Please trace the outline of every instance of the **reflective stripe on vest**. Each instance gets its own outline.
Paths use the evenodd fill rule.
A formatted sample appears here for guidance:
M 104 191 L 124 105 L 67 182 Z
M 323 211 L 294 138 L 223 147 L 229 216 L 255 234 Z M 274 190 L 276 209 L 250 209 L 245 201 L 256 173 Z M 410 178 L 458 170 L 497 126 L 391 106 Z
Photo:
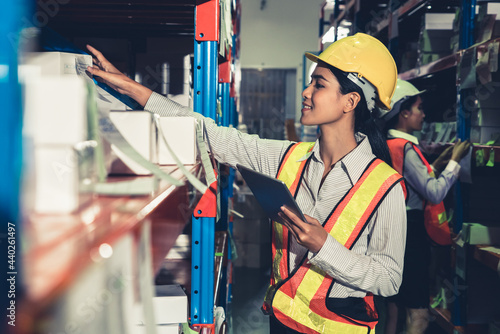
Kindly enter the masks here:
M 299 182 L 307 160 L 299 161 L 304 155 L 311 151 L 314 146 L 315 142 L 302 142 L 302 143 L 291 144 L 280 166 L 278 173 L 279 179 L 283 181 L 287 186 L 292 194 L 296 195 L 297 186 Z M 271 281 L 266 296 L 270 296 L 274 295 L 274 287 L 288 276 L 288 254 L 282 250 L 288 246 L 288 229 L 284 229 L 282 225 L 273 221 L 272 224 L 272 264 Z M 263 308 L 269 312 L 269 305 L 266 298 Z M 286 165 L 286 169 L 282 168 Z
M 266 296 L 266 301 L 272 306 L 272 310 L 277 319 L 286 326 L 300 332 L 307 333 L 366 333 L 373 329 L 377 322 L 375 308 L 373 302 L 373 296 L 369 295 L 365 297 L 364 301 L 367 312 L 375 320 L 368 322 L 355 320 L 335 313 L 327 309 L 326 302 L 328 292 L 334 280 L 319 268 L 303 261 L 292 276 L 288 277 L 288 263 L 284 262 L 287 257 L 281 257 L 281 265 L 273 265 L 273 270 L 286 267 L 286 271 L 273 272 L 275 280 Z M 358 181 L 340 202 L 325 223 L 324 227 L 332 236 L 346 247 L 351 248 L 376 209 L 389 190 L 401 180 L 401 176 L 380 160 L 376 159 L 371 163 Z M 294 180 L 301 177 L 303 166 L 299 173 L 297 163 L 289 166 L 289 160 L 283 159 L 281 171 L 295 168 L 295 172 L 287 175 L 295 174 Z M 280 224 L 273 222 L 273 228 L 282 230 L 284 235 L 287 229 Z M 283 254 L 288 253 L 288 243 L 282 243 Z M 296 194 L 297 188 L 292 193 Z M 277 177 L 281 179 L 281 173 Z
M 429 237 L 435 242 L 440 245 L 450 245 L 452 240 L 448 222 L 446 214 L 446 210 L 443 202 L 436 204 L 431 203 L 428 201 L 424 201 L 424 226 Z M 410 143 L 426 167 L 429 174 L 433 177 L 435 176 L 431 166 L 425 158 L 419 148 L 410 141 L 400 138 L 388 139 L 387 142 L 389 148 L 393 166 L 399 173 L 403 175 L 405 151 L 405 147 L 407 143 Z

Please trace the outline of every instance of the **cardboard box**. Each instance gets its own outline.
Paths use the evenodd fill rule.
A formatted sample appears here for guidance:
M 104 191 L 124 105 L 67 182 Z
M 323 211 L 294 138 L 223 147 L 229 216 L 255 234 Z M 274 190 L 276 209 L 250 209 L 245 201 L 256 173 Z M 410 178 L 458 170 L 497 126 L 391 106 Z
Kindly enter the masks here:
M 453 30 L 424 30 L 421 34 L 419 41 L 419 50 L 423 52 L 430 53 L 437 53 L 444 54 L 451 53 L 451 48 L 450 41 L 454 34 Z
M 424 30 L 453 30 L 453 22 L 455 18 L 455 13 L 426 13 L 424 19 Z
M 484 126 L 472 126 L 470 131 L 470 140 L 474 143 L 486 144 L 491 141 L 498 143 L 500 136 L 500 127 Z
M 166 259 L 187 259 L 191 258 L 191 235 L 185 234 L 180 234 L 176 240 L 176 241 L 173 247 L 171 248 L 166 256 Z
M 500 96 L 499 92 L 500 90 L 498 86 L 498 82 L 490 82 L 478 88 L 475 93 L 477 97 L 477 103 L 479 108 L 486 109 L 495 109 L 500 107 Z M 493 72 L 492 75 L 496 75 Z
M 157 134 L 156 127 L 153 121 L 151 113 L 144 111 L 111 111 L 109 117 L 115 126 L 129 144 L 143 157 L 147 160 L 153 163 L 157 163 L 158 150 L 157 143 Z M 112 144 L 112 149 L 118 159 L 112 162 L 110 174 L 116 174 L 151 175 L 149 170 L 141 166 Z
M 22 62 L 27 65 L 38 66 L 41 70 L 41 75 L 44 76 L 52 75 L 57 76 L 74 75 L 78 74 L 76 68 L 78 62 L 83 66 L 92 66 L 92 56 L 90 55 L 61 52 L 36 52 L 32 53 L 25 53 L 24 58 Z
M 155 295 L 153 298 L 154 315 L 156 324 L 165 329 L 169 329 L 170 325 L 178 326 L 180 324 L 187 322 L 188 310 L 188 302 L 186 294 L 180 285 L 175 284 L 173 285 L 155 285 Z M 144 315 L 138 311 L 137 318 L 138 325 L 144 325 Z
M 477 223 L 463 223 L 462 231 L 464 240 L 469 244 L 474 245 L 478 244 L 485 245 L 495 245 L 500 243 L 500 226 L 496 227 L 487 226 Z
M 34 182 L 26 191 L 32 194 L 27 195 L 33 202 L 33 209 L 38 213 L 48 213 L 52 214 L 63 213 L 70 213 L 76 210 L 82 205 L 90 201 L 92 197 L 92 185 L 95 181 L 96 177 L 94 161 L 94 150 L 90 141 L 88 145 L 80 144 L 78 148 L 70 146 L 44 146 L 36 147 L 34 151 Z
M 61 145 L 59 144 L 72 145 L 88 139 L 87 127 L 87 90 L 84 80 L 75 76 L 69 76 L 67 77 L 42 77 L 31 79 L 26 79 L 24 86 L 24 92 L 23 96 L 24 106 L 24 121 L 23 134 L 33 139 L 34 145 Z
M 179 324 L 163 324 L 159 325 L 156 325 L 156 329 L 155 333 L 158 334 L 177 334 L 182 333 Z M 134 330 L 133 334 L 147 334 L 145 326 L 137 326 Z
M 161 117 L 159 121 L 160 129 L 158 136 L 159 146 L 159 157 L 158 161 L 160 165 L 175 165 L 176 163 L 166 146 L 162 137 L 163 135 L 173 152 L 175 154 L 182 164 L 192 165 L 196 163 L 198 154 L 198 150 L 196 140 L 196 119 L 192 117 Z
M 475 110 L 471 113 L 471 126 L 485 126 L 500 127 L 500 109 L 494 108 L 483 108 Z
M 157 324 L 162 324 L 183 323 L 187 322 L 188 310 L 188 302 L 186 294 L 180 285 L 157 285 L 155 288 L 156 295 L 153 299 L 153 306 L 155 310 L 155 317 Z

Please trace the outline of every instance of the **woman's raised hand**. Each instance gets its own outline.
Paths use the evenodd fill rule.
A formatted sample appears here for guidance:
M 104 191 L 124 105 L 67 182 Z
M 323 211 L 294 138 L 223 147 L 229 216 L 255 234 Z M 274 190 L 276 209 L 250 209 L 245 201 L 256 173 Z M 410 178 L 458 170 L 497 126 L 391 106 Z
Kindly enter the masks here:
M 457 161 L 455 162 L 460 162 L 460 161 L 468 152 L 469 148 L 472 144 L 468 141 L 465 141 L 461 142 L 460 138 L 455 144 L 453 148 L 452 155 L 451 159 Z
M 103 56 L 101 52 L 89 45 L 86 46 L 93 56 L 93 66 L 87 68 L 87 71 L 94 76 L 96 76 L 98 81 L 105 83 L 115 90 L 132 98 L 144 107 L 153 91 L 129 78 L 118 70 L 118 69 Z
M 453 151 L 454 146 L 449 146 L 440 154 L 432 164 L 432 165 L 438 174 L 442 172 L 442 171 L 446 166 L 451 158 L 452 154 L 452 149 Z

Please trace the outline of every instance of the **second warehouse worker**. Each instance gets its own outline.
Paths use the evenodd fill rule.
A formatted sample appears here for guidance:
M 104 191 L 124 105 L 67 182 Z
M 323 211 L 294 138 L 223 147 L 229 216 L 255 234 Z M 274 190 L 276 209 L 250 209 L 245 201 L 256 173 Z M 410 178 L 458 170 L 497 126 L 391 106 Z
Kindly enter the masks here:
M 431 165 L 426 159 L 418 146 L 420 141 L 412 134 L 421 130 L 425 116 L 422 106 L 421 92 L 414 86 L 410 82 L 398 79 L 397 87 L 393 99 L 393 107 L 391 111 L 382 113 L 382 117 L 387 133 L 387 140 L 391 155 L 394 168 L 400 172 L 405 178 L 408 193 L 407 212 L 407 242 L 405 254 L 405 263 L 402 286 L 398 295 L 390 298 L 388 304 L 388 318 L 386 324 L 386 334 L 400 333 L 397 329 L 398 308 L 406 309 L 406 332 L 410 334 L 423 334 L 428 326 L 428 311 L 430 294 L 429 283 L 429 271 L 431 242 L 438 245 L 451 245 L 451 236 L 444 206 L 442 202 L 446 195 L 458 178 L 460 167 L 458 163 L 468 152 L 471 143 L 466 141 L 458 143 L 446 149 Z M 435 172 L 440 175 L 435 177 Z
M 305 55 L 318 64 L 311 77 L 311 83 L 303 92 L 302 124 L 319 126 L 321 134 L 315 143 L 297 143 L 288 141 L 268 140 L 242 133 L 233 128 L 219 127 L 213 121 L 156 93 L 123 75 L 94 48 L 88 47 L 96 58 L 95 65 L 87 70 L 121 93 L 128 95 L 149 110 L 163 116 L 191 116 L 204 122 L 214 155 L 218 161 L 234 167 L 239 164 L 281 179 L 288 185 L 307 221 L 303 221 L 284 207 L 282 213 L 286 219 L 285 226 L 273 221 L 273 260 L 271 282 L 264 303 L 264 309 L 270 316 L 271 333 L 371 333 L 374 329 L 378 319 L 372 295 L 391 296 L 398 292 L 402 277 L 406 230 L 406 216 L 402 177 L 389 166 L 390 158 L 385 139 L 376 126 L 371 114 L 376 105 L 388 109 L 396 86 L 397 72 L 395 62 L 387 49 L 380 41 L 366 34 L 359 33 L 334 42 L 320 56 Z

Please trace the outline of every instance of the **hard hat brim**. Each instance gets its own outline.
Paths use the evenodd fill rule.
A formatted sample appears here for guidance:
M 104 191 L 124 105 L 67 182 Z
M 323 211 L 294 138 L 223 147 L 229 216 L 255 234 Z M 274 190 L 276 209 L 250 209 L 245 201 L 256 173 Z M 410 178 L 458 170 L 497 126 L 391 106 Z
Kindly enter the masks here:
M 395 116 L 401 111 L 400 108 L 403 99 L 408 99 L 408 98 L 420 95 L 426 92 L 426 90 L 423 90 L 413 94 L 405 95 L 402 99 L 398 100 L 395 104 L 391 106 L 391 110 L 387 112 L 378 117 L 384 120 L 383 121 L 387 122 Z

